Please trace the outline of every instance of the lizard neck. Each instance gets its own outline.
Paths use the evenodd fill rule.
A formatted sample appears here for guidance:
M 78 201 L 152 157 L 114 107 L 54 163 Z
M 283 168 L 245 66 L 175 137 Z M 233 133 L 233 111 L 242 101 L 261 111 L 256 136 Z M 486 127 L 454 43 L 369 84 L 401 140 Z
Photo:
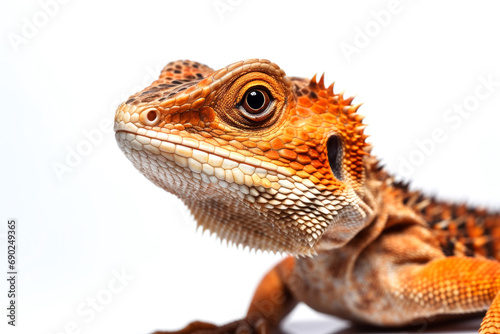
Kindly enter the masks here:
M 316 253 L 318 253 L 343 247 L 349 243 L 363 231 L 367 230 L 378 221 L 380 220 L 381 206 L 383 202 L 383 186 L 384 180 L 379 178 L 378 161 L 372 156 L 367 156 L 364 160 L 366 173 L 365 178 L 365 186 L 355 192 L 359 200 L 351 210 L 345 210 L 337 216 L 331 226 L 324 234 L 315 246 Z M 377 227 L 372 234 L 377 235 L 380 233 Z M 374 238 L 368 237 L 367 243 Z M 353 233 L 353 229 L 358 229 L 357 233 Z M 346 239 L 343 234 L 351 236 Z M 381 220 L 385 221 L 385 218 Z

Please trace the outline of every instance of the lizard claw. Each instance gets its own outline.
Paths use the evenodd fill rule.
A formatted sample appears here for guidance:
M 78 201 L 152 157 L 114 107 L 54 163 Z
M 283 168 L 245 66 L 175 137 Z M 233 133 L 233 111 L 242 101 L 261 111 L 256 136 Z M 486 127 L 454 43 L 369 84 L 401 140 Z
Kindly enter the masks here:
M 266 321 L 262 319 L 260 319 L 253 324 L 246 319 L 235 321 L 222 326 L 218 326 L 209 323 L 197 321 L 191 323 L 184 328 L 178 331 L 158 331 L 152 334 L 271 334 L 270 328 Z

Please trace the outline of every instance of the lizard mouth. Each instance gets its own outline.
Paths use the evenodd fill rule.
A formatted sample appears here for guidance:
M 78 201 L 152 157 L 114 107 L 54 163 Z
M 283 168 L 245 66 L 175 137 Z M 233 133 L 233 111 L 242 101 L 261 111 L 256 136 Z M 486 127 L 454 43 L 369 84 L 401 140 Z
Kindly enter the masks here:
M 188 206 L 198 224 L 232 243 L 245 245 L 251 248 L 293 254 L 310 254 L 314 252 L 312 245 L 316 240 L 307 233 L 308 226 L 294 228 L 291 232 L 285 226 L 295 226 L 302 219 L 290 212 L 279 215 L 279 211 L 298 206 L 303 207 L 309 205 L 311 195 L 304 184 L 297 188 L 287 169 L 234 152 L 225 150 L 200 141 L 197 148 L 194 140 L 183 140 L 187 137 L 174 134 L 149 135 L 118 128 L 115 135 L 118 144 L 127 157 L 144 176 L 163 189 L 176 195 Z
M 174 134 L 168 134 L 160 132 L 154 132 L 155 136 L 146 133 L 142 134 L 126 130 L 117 129 L 115 136 L 122 150 L 127 154 L 132 154 L 132 150 L 145 152 L 149 158 L 156 161 L 163 168 L 173 170 L 173 174 L 179 172 L 174 169 L 179 167 L 190 170 L 196 179 L 195 173 L 204 180 L 226 188 L 235 183 L 241 192 L 246 195 L 251 193 L 253 188 L 258 188 L 262 187 L 261 191 L 272 188 L 276 190 L 282 187 L 283 181 L 291 174 L 287 168 L 279 166 L 251 157 L 245 156 L 239 153 L 221 148 L 204 142 Z M 253 189 L 254 195 L 258 194 L 257 190 Z

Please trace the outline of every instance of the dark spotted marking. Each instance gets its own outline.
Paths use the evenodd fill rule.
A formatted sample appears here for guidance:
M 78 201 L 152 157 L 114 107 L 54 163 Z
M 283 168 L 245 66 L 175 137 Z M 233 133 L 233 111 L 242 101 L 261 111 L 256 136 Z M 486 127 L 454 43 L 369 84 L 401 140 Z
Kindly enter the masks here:
M 161 88 L 152 88 L 148 90 L 141 93 L 140 96 L 142 96 L 157 92 L 161 90 Z
M 161 96 L 160 94 L 154 94 L 152 95 L 147 97 L 143 99 L 141 99 L 141 102 L 151 102 L 155 100 Z
M 493 239 L 494 238 L 490 237 L 486 243 L 483 247 L 485 248 L 486 252 L 486 256 L 489 258 L 494 258 L 495 254 L 494 249 L 494 244 Z M 489 235 L 491 236 L 493 232 L 490 227 L 486 227 L 485 230 L 485 235 Z
M 455 243 L 456 241 L 450 239 L 444 244 L 441 246 L 443 253 L 447 256 L 451 256 L 455 254 Z

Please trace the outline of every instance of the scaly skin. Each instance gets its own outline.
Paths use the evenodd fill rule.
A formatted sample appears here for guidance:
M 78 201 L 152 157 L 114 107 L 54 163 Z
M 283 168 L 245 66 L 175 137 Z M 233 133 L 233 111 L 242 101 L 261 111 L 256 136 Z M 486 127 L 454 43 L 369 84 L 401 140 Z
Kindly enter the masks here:
M 500 263 L 486 257 L 500 259 L 500 216 L 483 211 L 435 201 L 398 183 L 380 167 L 365 141 L 363 117 L 355 113 L 360 105 L 351 105 L 352 99 L 333 92 L 333 85 L 325 89 L 323 80 L 290 78 L 276 65 L 266 60 L 253 59 L 236 63 L 217 71 L 192 61 L 177 61 L 168 64 L 154 83 L 119 106 L 115 118 L 116 138 L 120 147 L 136 168 L 155 184 L 179 197 L 190 209 L 199 225 L 232 242 L 258 249 L 291 254 L 266 275 L 257 289 L 245 318 L 221 327 L 197 321 L 177 333 L 259 333 L 278 332 L 280 322 L 300 301 L 321 312 L 377 326 L 404 326 L 416 321 L 428 321 L 446 316 L 489 310 L 481 326 L 480 333 L 500 333 L 500 299 L 496 297 L 500 288 Z

